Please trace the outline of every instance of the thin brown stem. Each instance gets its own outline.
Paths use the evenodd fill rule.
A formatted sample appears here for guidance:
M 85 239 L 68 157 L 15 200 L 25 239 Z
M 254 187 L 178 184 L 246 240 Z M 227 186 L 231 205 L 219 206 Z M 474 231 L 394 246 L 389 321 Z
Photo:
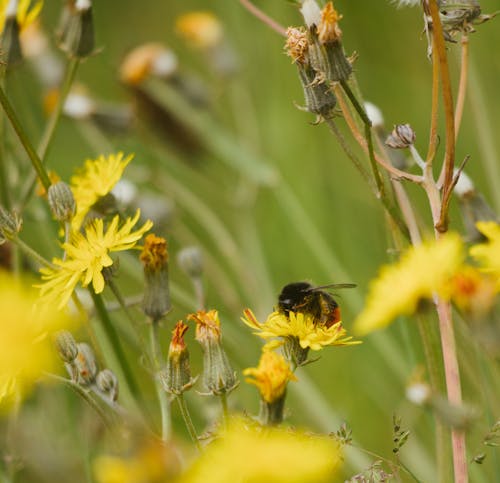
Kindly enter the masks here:
M 344 118 L 352 134 L 356 141 L 367 154 L 368 152 L 368 146 L 366 141 L 358 129 L 350 113 L 349 108 L 344 98 L 342 90 L 339 86 L 334 84 L 333 88 Z M 414 175 L 401 170 L 393 166 L 379 155 L 378 153 L 374 153 L 375 159 L 379 165 L 385 169 L 393 176 L 398 179 L 405 179 L 413 182 L 420 185 L 423 181 L 421 176 Z
M 246 9 L 253 15 L 280 35 L 286 36 L 286 29 L 281 25 L 270 17 L 248 0 L 240 0 L 240 4 Z
M 461 40 L 461 64 L 460 77 L 455 112 L 455 141 L 457 140 L 462 120 L 466 94 L 468 78 L 469 50 L 469 39 L 467 34 L 464 34 Z
M 438 142 L 438 123 L 439 101 L 439 71 L 440 73 L 438 57 L 434 55 L 432 57 L 432 90 L 431 113 L 431 119 L 429 139 L 429 144 L 426 158 L 427 162 L 432 163 L 436 153 Z
M 443 196 L 442 200 L 440 217 L 435 226 L 439 232 L 446 232 L 448 228 L 448 207 L 452 192 L 453 175 L 455 156 L 455 124 L 453 98 L 444 36 L 438 7 L 437 0 L 429 0 L 428 3 L 432 21 L 433 49 L 433 56 L 437 55 L 439 64 L 445 119 L 446 130 L 445 151 L 445 157 L 440 177 L 440 186 L 442 181 Z

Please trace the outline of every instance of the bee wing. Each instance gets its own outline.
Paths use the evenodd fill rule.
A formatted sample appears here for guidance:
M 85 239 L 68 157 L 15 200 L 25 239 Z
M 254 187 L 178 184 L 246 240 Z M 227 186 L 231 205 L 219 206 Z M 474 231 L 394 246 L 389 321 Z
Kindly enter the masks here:
M 350 288 L 354 288 L 358 285 L 351 283 L 341 283 L 337 284 L 327 284 L 327 285 L 311 287 L 305 291 L 312 292 L 317 291 L 325 289 L 335 289 Z

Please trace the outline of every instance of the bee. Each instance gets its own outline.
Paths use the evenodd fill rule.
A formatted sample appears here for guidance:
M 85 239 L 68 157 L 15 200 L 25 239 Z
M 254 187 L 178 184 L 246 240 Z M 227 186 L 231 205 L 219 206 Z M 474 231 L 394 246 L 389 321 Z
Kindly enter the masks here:
M 341 288 L 353 288 L 357 285 L 349 283 L 337 284 L 332 284 L 316 287 L 307 282 L 297 282 L 286 285 L 282 290 L 278 298 L 278 311 L 288 316 L 290 312 L 301 312 L 313 316 L 316 324 L 330 327 L 341 320 L 340 308 L 334 298 L 324 289 Z

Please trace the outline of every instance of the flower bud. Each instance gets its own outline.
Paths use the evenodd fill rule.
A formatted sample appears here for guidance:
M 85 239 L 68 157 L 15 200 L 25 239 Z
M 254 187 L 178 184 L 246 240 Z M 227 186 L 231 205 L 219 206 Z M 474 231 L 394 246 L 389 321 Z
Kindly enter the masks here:
M 166 240 L 153 234 L 149 234 L 145 239 L 144 246 L 140 259 L 144 266 L 145 284 L 143 306 L 144 312 L 152 319 L 153 323 L 162 318 L 171 308 L 169 285 L 167 244 Z
M 192 387 L 195 381 L 191 376 L 189 356 L 189 352 L 184 340 L 184 333 L 188 330 L 188 326 L 181 321 L 178 321 L 172 333 L 172 339 L 170 345 L 166 369 L 160 375 L 160 380 L 166 392 L 171 394 L 180 395 Z
M 78 353 L 73 362 L 74 368 L 76 369 L 77 381 L 80 384 L 84 386 L 90 386 L 95 382 L 98 371 L 95 355 L 91 347 L 85 343 L 77 343 Z
M 16 212 L 10 212 L 1 206 L 0 207 L 0 244 L 5 242 L 7 239 L 11 240 L 15 238 L 21 229 L 22 225 L 22 221 L 19 217 Z
M 235 372 L 231 366 L 227 356 L 222 346 L 221 339 L 220 321 L 216 310 L 207 311 L 202 310 L 188 316 L 188 318 L 196 323 L 196 339 L 202 347 L 203 351 L 203 383 L 209 394 L 218 395 L 228 393 L 237 387 L 238 383 Z
M 395 149 L 404 149 L 414 144 L 416 136 L 415 133 L 409 124 L 400 124 L 395 126 L 391 134 L 386 138 L 385 144 L 389 147 Z
M 76 209 L 76 205 L 72 191 L 68 184 L 62 181 L 60 181 L 50 186 L 48 190 L 48 200 L 52 213 L 56 220 L 63 222 L 69 222 L 74 216 Z
M 17 19 L 17 2 L 12 2 L 11 0 L 10 4 L 14 4 L 15 8 L 11 10 L 10 5 L 1 8 L 6 8 L 6 16 L 0 38 L 0 51 L 2 54 L 2 59 L 8 67 L 14 65 L 20 62 L 23 58 L 20 41 L 20 26 Z
M 94 51 L 94 28 L 92 8 L 92 0 L 73 0 L 64 7 L 60 23 L 59 36 L 59 47 L 71 57 L 83 58 L 88 56 Z
M 195 246 L 191 246 L 183 249 L 179 252 L 177 257 L 178 263 L 181 268 L 189 277 L 194 278 L 199 278 L 203 273 L 203 259 L 202 254 L 199 248 Z
M 109 369 L 104 369 L 97 374 L 96 384 L 98 389 L 108 397 L 111 401 L 115 402 L 118 398 L 119 391 L 119 387 L 118 380 L 115 374 Z
M 288 382 L 297 380 L 288 363 L 283 356 L 272 351 L 264 350 L 261 356 L 258 367 L 244 369 L 243 374 L 248 377 L 245 382 L 256 385 L 261 395 L 263 423 L 268 425 L 281 423 L 283 419 L 283 412 L 287 386 Z
M 67 363 L 72 363 L 78 355 L 78 347 L 76 342 L 74 338 L 70 332 L 66 331 L 61 331 L 55 334 L 55 345 L 58 353 L 62 360 Z

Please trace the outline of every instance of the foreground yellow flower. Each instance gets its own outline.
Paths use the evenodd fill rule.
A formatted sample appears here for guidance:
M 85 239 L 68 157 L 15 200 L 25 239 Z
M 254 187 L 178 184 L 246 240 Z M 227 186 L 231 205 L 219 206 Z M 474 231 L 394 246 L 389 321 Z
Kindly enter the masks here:
M 55 258 L 53 262 L 54 268 L 42 268 L 40 271 L 45 282 L 39 285 L 43 301 L 49 304 L 54 304 L 61 310 L 68 302 L 77 284 L 81 282 L 82 286 L 87 287 L 91 282 L 95 292 L 99 293 L 103 291 L 105 283 L 102 273 L 103 268 L 113 265 L 113 260 L 110 255 L 111 252 L 123 251 L 133 248 L 142 235 L 152 227 L 152 221 L 147 221 L 139 229 L 132 231 L 140 216 L 139 209 L 133 218 L 127 218 L 121 227 L 119 227 L 119 215 L 115 216 L 105 231 L 103 219 L 97 219 L 88 224 L 85 230 L 85 235 L 75 232 L 70 243 L 65 243 L 61 246 L 66 252 L 67 256 L 65 260 Z
M 437 241 L 430 241 L 415 247 L 410 247 L 401 257 L 397 263 L 382 267 L 378 278 L 372 281 L 364 309 L 355 322 L 355 331 L 361 335 L 386 327 L 393 319 L 400 315 L 409 315 L 415 312 L 419 302 L 423 299 L 430 299 L 435 294 L 450 296 L 448 284 L 451 277 L 460 269 L 464 257 L 462 243 L 459 235 L 455 233 L 448 233 Z
M 20 0 L 18 5 L 16 19 L 21 30 L 30 24 L 38 17 L 43 5 L 43 1 L 41 0 L 34 1 L 30 0 Z M 3 31 L 6 18 L 6 11 L 10 0 L 0 0 L 0 33 Z
M 37 297 L 36 291 L 4 271 L 0 271 L 0 310 L 2 314 L 0 321 L 0 405 L 4 405 L 15 400 L 22 395 L 27 393 L 35 382 L 42 376 L 43 372 L 53 370 L 57 363 L 57 357 L 50 338 L 50 333 L 68 326 L 70 321 L 64 314 L 49 308 L 43 311 L 34 308 Z
M 488 241 L 485 243 L 475 245 L 470 248 L 470 255 L 479 262 L 483 270 L 497 279 L 497 289 L 500 289 L 500 225 L 492 221 L 488 222 L 478 222 L 476 225 L 478 230 L 487 237 Z
M 268 403 L 272 403 L 277 400 L 283 397 L 285 393 L 287 385 L 289 381 L 297 381 L 297 378 L 292 371 L 288 362 L 279 354 L 273 351 L 264 350 L 261 356 L 258 367 L 245 369 L 243 373 L 246 377 L 246 383 L 253 384 L 258 388 L 263 400 Z
M 94 204 L 101 198 L 109 194 L 121 177 L 125 168 L 133 158 L 133 154 L 124 157 L 124 153 L 120 152 L 106 157 L 102 155 L 95 160 L 86 160 L 84 167 L 71 178 L 71 186 L 77 207 L 75 215 L 72 221 L 72 230 L 77 231 L 81 228 L 85 218 Z
M 288 316 L 280 312 L 276 311 L 270 314 L 264 323 L 259 322 L 251 310 L 247 309 L 244 312 L 243 322 L 252 328 L 256 330 L 255 334 L 264 339 L 285 338 L 297 338 L 301 348 L 305 349 L 309 348 L 316 351 L 323 349 L 326 346 L 339 346 L 359 344 L 361 341 L 352 341 L 352 336 L 346 336 L 347 333 L 340 321 L 328 327 L 326 325 L 316 324 L 313 315 L 297 312 L 289 312 Z M 281 342 L 277 344 L 273 344 L 274 347 L 281 344 Z
M 176 29 L 178 33 L 194 46 L 198 48 L 210 48 L 215 46 L 223 39 L 223 30 L 219 21 L 215 15 L 209 12 L 199 11 L 195 11 L 180 16 L 176 22 Z
M 253 426 L 243 421 L 237 420 L 231 422 L 227 431 L 218 439 L 209 445 L 200 457 L 180 480 L 181 483 L 255 483 L 259 482 L 274 483 L 313 483 L 330 482 L 340 463 L 339 449 L 331 439 L 278 429 Z

